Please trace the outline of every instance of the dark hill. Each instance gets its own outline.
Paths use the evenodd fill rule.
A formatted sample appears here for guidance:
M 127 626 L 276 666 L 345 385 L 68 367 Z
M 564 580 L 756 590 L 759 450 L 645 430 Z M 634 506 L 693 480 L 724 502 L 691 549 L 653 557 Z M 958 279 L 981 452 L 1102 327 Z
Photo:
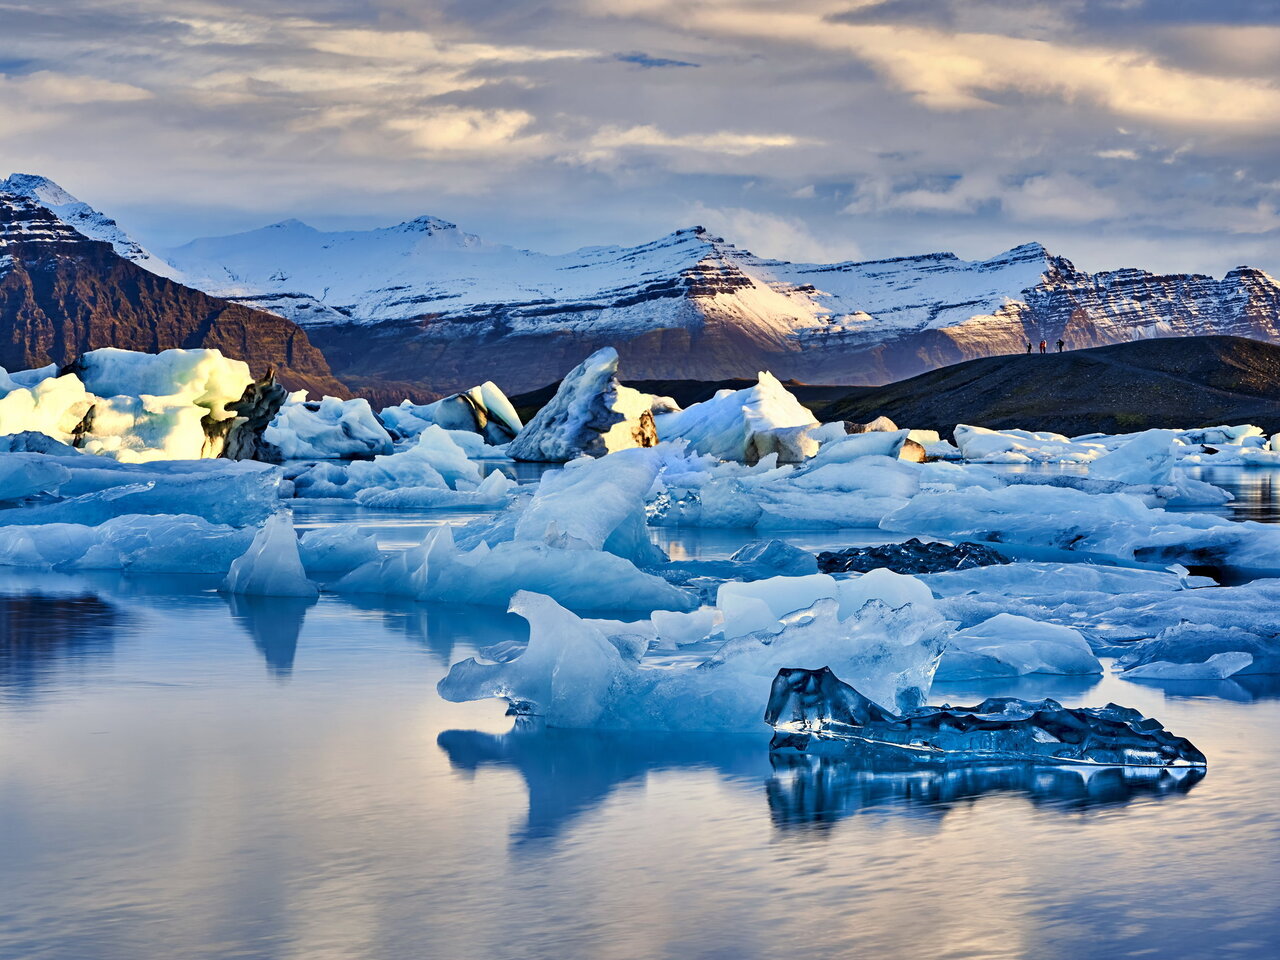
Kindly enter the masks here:
M 110 244 L 85 238 L 41 206 L 21 197 L 0 193 L 0 365 L 14 371 L 54 363 L 64 367 L 87 351 L 107 346 L 154 353 L 168 348 L 217 348 L 226 356 L 246 361 L 257 377 L 273 366 L 282 385 L 347 398 L 351 393 L 333 376 L 324 357 L 297 324 L 283 318 L 211 296 L 151 273 L 117 254 Z
M 1280 432 L 1280 346 L 1233 336 L 1206 336 L 1145 340 L 1043 356 L 1017 354 L 966 361 L 880 387 L 849 387 L 845 396 L 818 411 L 819 419 L 865 422 L 880 414 L 907 428 L 935 429 L 947 437 L 958 423 L 988 427 L 1047 430 L 1073 436 L 1093 432 L 1128 432 L 1157 427 L 1190 427 L 1249 422 L 1269 432 Z

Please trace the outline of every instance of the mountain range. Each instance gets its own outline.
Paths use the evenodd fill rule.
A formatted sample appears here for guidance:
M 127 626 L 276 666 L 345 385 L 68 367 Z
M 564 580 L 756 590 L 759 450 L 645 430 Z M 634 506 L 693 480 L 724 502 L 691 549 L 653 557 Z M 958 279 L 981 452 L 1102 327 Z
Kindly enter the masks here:
M 323 356 L 299 326 L 282 317 L 219 299 L 176 282 L 141 265 L 155 259 L 121 232 L 113 241 L 92 239 L 81 231 L 85 218 L 75 228 L 32 198 L 4 190 L 0 180 L 0 367 L 18 371 L 53 363 L 64 367 L 88 350 L 109 346 L 155 353 L 168 348 L 212 347 L 248 363 L 256 377 L 274 367 L 280 381 L 289 388 L 348 397 L 350 392 L 333 375 Z M 111 230 L 115 225 L 105 218 L 89 223 L 90 229 Z
M 1280 284 L 1262 271 L 1240 266 L 1221 279 L 1195 274 L 1160 275 L 1134 269 L 1089 273 L 1032 242 L 985 260 L 965 261 L 948 252 L 865 262 L 802 264 L 758 257 L 698 227 L 679 230 L 653 242 L 632 247 L 592 247 L 554 256 L 489 242 L 429 215 L 375 230 L 324 232 L 294 220 L 231 236 L 201 239 L 173 249 L 150 251 L 110 219 L 42 177 L 14 174 L 0 188 L 42 204 L 87 237 L 105 242 L 132 264 L 216 297 L 286 318 L 304 329 L 338 375 L 360 389 L 396 387 L 436 395 L 496 377 L 509 392 L 531 390 L 554 381 L 591 351 L 608 344 L 618 348 L 627 379 L 727 379 L 752 376 L 761 369 L 809 383 L 882 384 L 970 358 L 1025 352 L 1027 342 L 1064 340 L 1071 349 L 1162 337 L 1232 335 L 1280 343 Z

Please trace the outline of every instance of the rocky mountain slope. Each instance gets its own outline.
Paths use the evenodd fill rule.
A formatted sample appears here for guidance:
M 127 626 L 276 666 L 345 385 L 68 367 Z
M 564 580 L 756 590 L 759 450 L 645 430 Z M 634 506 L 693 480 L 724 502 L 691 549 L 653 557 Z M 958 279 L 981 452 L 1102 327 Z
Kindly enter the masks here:
M 546 384 L 600 345 L 617 346 L 627 376 L 646 379 L 751 377 L 759 368 L 810 383 L 882 383 L 969 358 L 1020 352 L 1027 341 L 1064 339 L 1072 349 L 1156 337 L 1230 334 L 1280 342 L 1280 284 L 1261 271 L 1241 267 L 1220 280 L 1200 275 L 1163 276 L 1130 269 L 1091 274 L 1031 243 L 984 261 L 965 261 L 946 253 L 859 263 L 799 264 L 759 258 L 695 227 L 637 247 L 601 247 L 553 257 L 490 244 L 432 217 L 381 230 L 327 234 L 293 221 L 238 236 L 198 241 L 168 254 L 194 285 L 282 313 L 305 325 L 339 371 L 364 379 L 413 381 L 433 389 L 452 389 L 503 372 L 516 392 Z
M 346 397 L 350 392 L 334 378 L 322 354 L 297 325 L 278 316 L 215 298 L 163 277 L 120 255 L 109 241 L 91 239 L 27 196 L 0 192 L 0 366 L 13 370 L 70 362 L 87 350 L 108 346 L 152 352 L 175 347 L 216 347 L 228 356 L 245 360 L 259 377 L 269 365 L 276 367 L 280 381 L 288 386 Z
M 595 247 L 553 256 L 490 243 L 432 216 L 366 231 L 323 232 L 294 220 L 232 236 L 202 239 L 163 253 L 166 269 L 192 286 L 299 322 L 343 378 L 373 391 L 392 383 L 419 396 L 448 392 L 496 377 L 511 393 L 531 390 L 555 381 L 592 351 L 607 344 L 618 348 L 627 379 L 752 379 L 759 369 L 808 383 L 884 383 L 966 359 L 1023 352 L 1027 341 L 1064 339 L 1071 349 L 1160 337 L 1228 334 L 1280 343 L 1280 285 L 1263 271 L 1240 267 L 1220 279 L 1198 275 L 1158 275 L 1131 269 L 1090 274 L 1037 244 L 1022 245 L 988 260 L 964 261 L 947 252 L 867 262 L 804 264 L 759 258 L 695 226 L 635 247 Z M 24 177 L 21 184 L 70 210 L 79 202 L 44 178 Z M 85 222 L 126 256 L 130 238 L 114 239 L 95 210 Z
M 990 357 L 963 362 L 881 387 L 852 388 L 845 397 L 818 411 L 819 419 L 865 422 L 880 414 L 911 428 L 936 429 L 946 437 L 958 423 L 997 428 L 1028 428 L 1077 435 L 1092 432 L 1126 432 L 1158 427 L 1178 428 L 1243 423 L 1256 423 L 1269 433 L 1280 431 L 1280 346 L 1234 336 L 1204 336 L 1155 339 L 1060 353 Z

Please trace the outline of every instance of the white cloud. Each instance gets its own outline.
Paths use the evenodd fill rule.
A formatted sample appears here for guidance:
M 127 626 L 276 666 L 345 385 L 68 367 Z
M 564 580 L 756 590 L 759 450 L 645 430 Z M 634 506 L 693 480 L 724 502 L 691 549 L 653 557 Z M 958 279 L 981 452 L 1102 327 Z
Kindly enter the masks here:
M 698 222 L 739 246 L 760 256 L 804 262 L 824 262 L 859 259 L 863 253 L 855 242 L 844 239 L 818 239 L 802 219 L 782 216 L 741 208 L 717 208 L 698 203 L 690 206 L 686 219 Z
M 610 126 L 603 128 L 590 138 L 590 148 L 601 151 L 612 151 L 628 148 L 657 148 L 721 153 L 733 156 L 743 156 L 769 149 L 796 147 L 805 142 L 795 136 L 784 134 L 761 134 L 739 133 L 724 130 L 689 134 L 670 134 L 651 124 L 626 128 Z

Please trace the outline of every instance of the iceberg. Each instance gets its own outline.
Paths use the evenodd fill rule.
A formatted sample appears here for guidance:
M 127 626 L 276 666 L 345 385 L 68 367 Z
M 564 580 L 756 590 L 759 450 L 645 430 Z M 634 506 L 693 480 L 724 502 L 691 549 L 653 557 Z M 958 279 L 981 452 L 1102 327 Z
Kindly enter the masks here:
M 495 383 L 487 381 L 480 385 L 429 404 L 416 405 L 406 399 L 399 406 L 383 408 L 378 417 L 401 439 L 415 439 L 429 424 L 436 424 L 449 430 L 472 432 L 482 437 L 486 443 L 495 446 L 506 444 L 515 438 L 523 428 L 520 418 L 507 397 Z
M 1196 619 L 1183 619 L 1163 627 L 1153 638 L 1130 645 L 1117 660 L 1125 679 L 1147 678 L 1182 679 L 1220 679 L 1237 674 L 1280 674 L 1280 617 L 1269 617 L 1270 623 L 1259 623 L 1258 615 L 1241 617 L 1238 626 L 1221 620 L 1215 623 L 1208 617 L 1184 610 Z M 1188 675 L 1174 677 L 1180 671 Z M 1238 593 L 1233 599 L 1243 599 Z M 1194 676 L 1198 670 L 1204 675 Z
M 925 706 L 894 713 L 877 704 L 825 667 L 818 669 L 787 668 L 777 672 L 764 717 L 774 730 L 770 751 L 882 758 L 912 764 L 1016 762 L 1049 765 L 1129 766 L 1164 768 L 1205 767 L 1207 758 L 1189 740 L 1169 734 L 1162 725 L 1132 709 L 1112 704 L 1099 708 L 1069 709 L 1052 700 L 1028 701 L 994 697 L 972 707 Z
M 493 662 L 470 658 L 455 664 L 437 686 L 445 700 L 505 699 L 513 713 L 541 717 L 548 726 L 624 730 L 749 732 L 758 728 L 760 708 L 779 669 L 788 664 L 834 664 L 866 686 L 870 695 L 898 710 L 921 704 L 946 637 L 946 626 L 928 598 L 892 606 L 904 593 L 898 584 L 881 583 L 886 589 L 881 597 L 869 589 L 865 603 L 845 617 L 840 616 L 838 601 L 828 598 L 786 617 L 779 632 L 766 631 L 725 641 L 711 656 L 661 657 L 653 664 L 636 643 L 619 641 L 637 633 L 635 623 L 614 631 L 604 624 L 580 619 L 549 598 L 522 591 L 514 597 L 510 608 L 530 622 L 530 642 L 520 655 Z
M 1091 494 L 1065 487 L 1014 485 L 994 490 L 975 488 L 939 493 L 923 493 L 885 516 L 879 525 L 884 530 L 941 537 L 1052 548 L 1060 550 L 1095 553 L 1128 561 L 1225 567 L 1263 572 L 1280 571 L 1280 526 L 1249 521 L 1232 521 L 1208 514 L 1172 512 L 1147 506 L 1140 498 L 1127 494 Z
M 227 593 L 260 596 L 313 598 L 319 595 L 316 585 L 307 579 L 299 553 L 298 544 L 291 520 L 284 513 L 277 513 L 268 519 L 256 535 L 247 551 L 232 562 L 222 588 Z
M 570 609 L 586 611 L 603 610 L 691 610 L 696 604 L 692 595 L 635 566 L 631 561 L 604 551 L 565 548 L 539 542 L 524 541 L 480 542 L 471 550 L 459 550 L 447 525 L 430 530 L 420 546 L 361 565 L 332 586 L 339 593 L 370 593 L 485 606 L 506 606 L 515 592 L 526 590 L 548 595 Z
M 770 372 L 760 372 L 756 386 L 736 391 L 722 389 L 711 399 L 677 412 L 661 414 L 654 418 L 658 436 L 663 441 L 685 439 L 692 450 L 724 460 L 747 462 L 771 451 L 753 447 L 753 438 L 759 434 L 768 434 L 781 428 L 818 426 L 813 416 Z
M 960 630 L 953 634 L 935 675 L 935 682 L 946 682 L 1039 674 L 1076 676 L 1102 674 L 1101 664 L 1080 632 L 1070 627 L 1040 622 L 1013 614 L 1003 613 L 974 626 Z
M 55 523 L 27 526 L 0 526 L 0 566 L 29 567 L 48 570 L 119 570 L 135 572 L 225 574 L 234 560 L 243 555 L 253 538 L 254 531 L 215 524 L 191 515 L 122 515 L 95 526 L 73 523 Z
M 0 458 L 0 502 L 21 500 L 42 494 L 55 494 L 71 477 L 71 471 L 55 460 L 41 454 L 9 453 Z M 0 512 L 0 523 L 4 515 Z
M 1104 456 L 1109 451 L 1103 443 L 1076 441 L 1056 433 L 1015 430 L 1001 431 L 961 424 L 954 429 L 955 442 L 964 460 L 974 462 L 1013 463 L 1017 464 L 1054 462 L 1061 463 L 1086 463 Z
M 359 499 L 362 493 L 372 497 L 371 491 L 394 491 L 403 488 L 433 488 L 441 491 L 476 490 L 481 482 L 481 471 L 447 430 L 431 424 L 421 432 L 413 445 L 397 453 L 376 456 L 371 460 L 357 460 L 346 463 L 322 462 L 307 466 L 293 478 L 296 497 Z
M 382 555 L 375 537 L 359 529 L 353 529 L 341 524 L 330 527 L 313 529 L 305 532 L 298 538 L 298 548 L 301 561 L 308 576 L 313 576 L 318 573 L 344 573 L 364 564 L 379 560 Z
M 515 460 L 542 462 L 566 462 L 582 455 L 597 456 L 634 447 L 651 447 L 657 443 L 652 410 L 656 398 L 620 384 L 617 378 L 618 354 L 611 346 L 594 353 L 566 375 L 553 397 L 508 446 L 507 454 Z
M 285 459 L 350 459 L 393 454 L 392 438 L 375 416 L 367 400 L 359 398 L 346 400 L 326 396 L 319 401 L 306 401 L 305 391 L 301 391 L 284 404 L 263 433 L 264 440 L 278 448 Z

